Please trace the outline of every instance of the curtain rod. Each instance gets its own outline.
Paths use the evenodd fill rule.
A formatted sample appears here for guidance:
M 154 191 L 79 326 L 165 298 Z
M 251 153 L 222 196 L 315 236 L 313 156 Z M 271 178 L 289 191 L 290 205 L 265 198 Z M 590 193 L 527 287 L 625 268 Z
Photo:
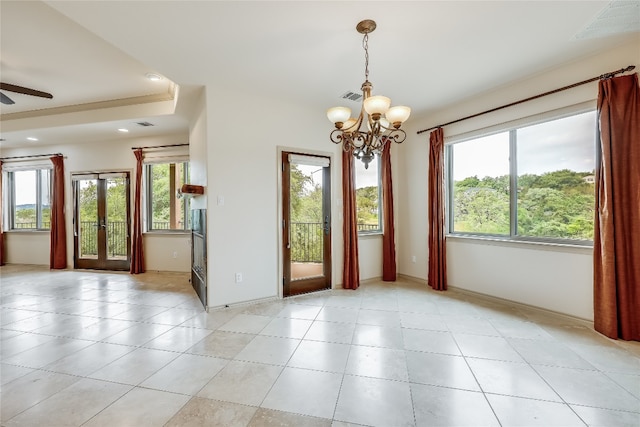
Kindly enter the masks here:
M 172 144 L 168 145 L 151 146 L 139 147 L 133 147 L 131 148 L 132 150 L 143 149 L 165 148 L 172 147 L 185 146 L 189 146 L 189 144 Z
M 60 153 L 52 153 L 50 154 L 30 155 L 22 156 L 18 156 L 6 157 L 0 158 L 1 161 L 8 160 L 23 159 L 32 158 L 47 157 L 58 156 L 62 156 L 62 154 Z
M 630 66 L 608 73 L 603 74 L 599 76 L 566 86 L 550 91 L 517 101 L 465 117 L 432 127 L 418 131 L 417 134 L 419 134 L 442 127 L 493 112 L 533 100 L 549 95 L 599 80 L 609 79 L 619 74 L 635 69 L 635 65 L 630 65 Z

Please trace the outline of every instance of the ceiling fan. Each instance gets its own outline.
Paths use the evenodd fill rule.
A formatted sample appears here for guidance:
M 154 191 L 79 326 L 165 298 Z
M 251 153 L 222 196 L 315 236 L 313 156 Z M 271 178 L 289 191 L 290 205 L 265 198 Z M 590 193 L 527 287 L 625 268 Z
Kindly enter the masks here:
M 5 83 L 0 82 L 0 90 L 13 92 L 28 95 L 51 99 L 53 98 L 53 95 L 49 93 L 11 84 Z M 13 100 L 4 94 L 5 93 L 0 92 L 0 101 L 2 104 L 11 105 L 16 103 Z

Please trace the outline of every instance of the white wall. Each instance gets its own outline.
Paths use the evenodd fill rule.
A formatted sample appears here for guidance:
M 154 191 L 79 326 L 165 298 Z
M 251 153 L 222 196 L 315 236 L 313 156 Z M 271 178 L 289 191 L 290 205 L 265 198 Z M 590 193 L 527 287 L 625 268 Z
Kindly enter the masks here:
M 130 147 L 188 143 L 188 135 L 181 134 L 149 138 L 133 138 L 85 144 L 67 144 L 43 145 L 21 148 L 3 148 L 2 157 L 56 153 L 62 153 L 65 157 L 65 215 L 67 235 L 67 266 L 73 268 L 73 197 L 71 189 L 71 174 L 76 172 L 111 171 L 131 171 L 132 201 L 135 184 L 135 158 Z M 170 235 L 145 234 L 144 239 L 146 268 L 150 270 L 173 271 L 189 271 L 190 265 L 189 234 Z M 49 248 L 50 232 L 10 232 L 5 233 L 6 239 L 7 263 L 49 265 Z M 43 158 L 41 164 L 51 163 L 47 158 Z M 176 251 L 176 258 L 172 257 Z
M 207 136 L 208 192 L 208 300 L 211 307 L 277 296 L 281 293 L 281 259 L 279 187 L 280 177 L 278 150 L 282 148 L 326 154 L 332 158 L 332 285 L 338 288 L 342 282 L 342 202 L 341 179 L 341 147 L 331 143 L 329 137 L 331 126 L 324 116 L 302 105 L 287 104 L 278 99 L 258 97 L 251 93 L 246 96 L 212 82 L 207 87 L 207 129 L 216 129 Z M 380 276 L 380 237 L 360 239 L 360 253 L 368 256 L 361 256 L 361 279 Z M 243 273 L 243 283 L 235 284 L 235 272 Z M 224 197 L 224 205 L 217 205 L 218 197 Z M 231 115 L 229 111 L 241 113 Z
M 592 264 L 592 250 L 570 250 L 512 243 L 497 244 L 482 240 L 449 239 L 447 243 L 448 279 L 450 286 L 490 295 L 587 319 L 593 319 Z M 467 101 L 436 112 L 432 112 L 412 120 L 408 140 L 400 149 L 398 236 L 399 273 L 424 280 L 427 276 L 427 216 L 428 132 L 417 136 L 416 131 L 561 87 L 631 65 L 640 66 L 640 44 L 636 41 L 595 57 L 589 57 L 505 87 L 492 90 Z M 597 82 L 444 128 L 446 137 L 597 99 Z M 416 256 L 416 264 L 411 261 L 411 256 Z
M 341 269 L 341 223 L 335 214 L 341 195 L 339 173 L 340 167 L 338 147 L 328 141 L 329 123 L 315 111 L 309 111 L 304 106 L 285 104 L 276 99 L 264 99 L 251 94 L 244 96 L 213 83 L 207 88 L 207 127 L 216 131 L 208 133 L 208 250 L 208 299 L 210 307 L 278 296 L 281 288 L 280 265 L 278 183 L 278 146 L 326 153 L 333 156 L 332 175 L 333 221 L 332 225 L 334 285 Z M 235 284 L 235 272 L 243 273 L 243 283 Z M 218 197 L 224 197 L 224 205 L 217 205 Z M 232 115 L 228 111 L 241 113 Z M 286 116 L 286 123 L 281 122 Z
M 205 96 L 206 89 L 204 89 L 197 101 L 193 116 L 190 123 L 189 147 L 190 159 L 190 183 L 196 185 L 201 185 L 205 187 L 205 195 L 194 197 L 191 201 L 191 209 L 206 209 L 207 205 L 208 184 L 207 163 L 207 138 L 206 95 Z

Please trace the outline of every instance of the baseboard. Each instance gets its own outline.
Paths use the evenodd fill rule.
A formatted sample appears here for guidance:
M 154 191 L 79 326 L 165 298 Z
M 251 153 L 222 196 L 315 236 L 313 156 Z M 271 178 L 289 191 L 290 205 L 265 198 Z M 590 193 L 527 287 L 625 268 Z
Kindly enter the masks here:
M 582 323 L 589 327 L 593 328 L 593 322 L 592 320 L 552 310 L 532 305 L 494 296 L 482 293 L 460 288 L 453 286 L 449 286 L 448 289 L 460 294 L 464 294 L 472 296 L 492 302 L 498 302 L 503 304 L 510 305 L 516 308 L 524 308 L 546 314 L 557 316 Z
M 426 279 L 420 278 L 417 277 L 404 274 L 398 274 L 398 279 L 403 279 L 410 282 L 421 284 L 426 286 L 428 284 L 427 283 Z
M 281 298 L 277 296 L 270 296 L 272 297 L 267 297 L 250 300 L 227 304 L 222 305 L 210 306 L 206 307 L 207 311 L 212 310 L 216 310 L 230 308 L 242 307 L 264 302 L 268 302 L 275 301 Z
M 449 285 L 448 290 L 456 293 L 469 295 L 481 299 L 492 302 L 497 302 L 515 307 L 516 308 L 525 308 L 543 313 L 562 317 L 571 320 L 580 322 L 592 328 L 593 328 L 593 322 L 592 320 L 548 309 L 541 307 L 528 304 L 487 294 L 457 287 Z M 426 279 L 418 278 L 413 276 L 402 274 L 397 275 L 405 280 L 415 283 L 421 284 L 428 287 Z

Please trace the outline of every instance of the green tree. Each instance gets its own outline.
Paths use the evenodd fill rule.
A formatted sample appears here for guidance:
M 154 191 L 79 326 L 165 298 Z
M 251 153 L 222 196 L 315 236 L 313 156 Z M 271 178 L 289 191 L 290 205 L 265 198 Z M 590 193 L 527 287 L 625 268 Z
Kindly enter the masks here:
M 379 211 L 378 188 L 377 186 L 369 186 L 356 189 L 357 224 L 363 224 L 378 225 L 379 223 L 378 215 Z

